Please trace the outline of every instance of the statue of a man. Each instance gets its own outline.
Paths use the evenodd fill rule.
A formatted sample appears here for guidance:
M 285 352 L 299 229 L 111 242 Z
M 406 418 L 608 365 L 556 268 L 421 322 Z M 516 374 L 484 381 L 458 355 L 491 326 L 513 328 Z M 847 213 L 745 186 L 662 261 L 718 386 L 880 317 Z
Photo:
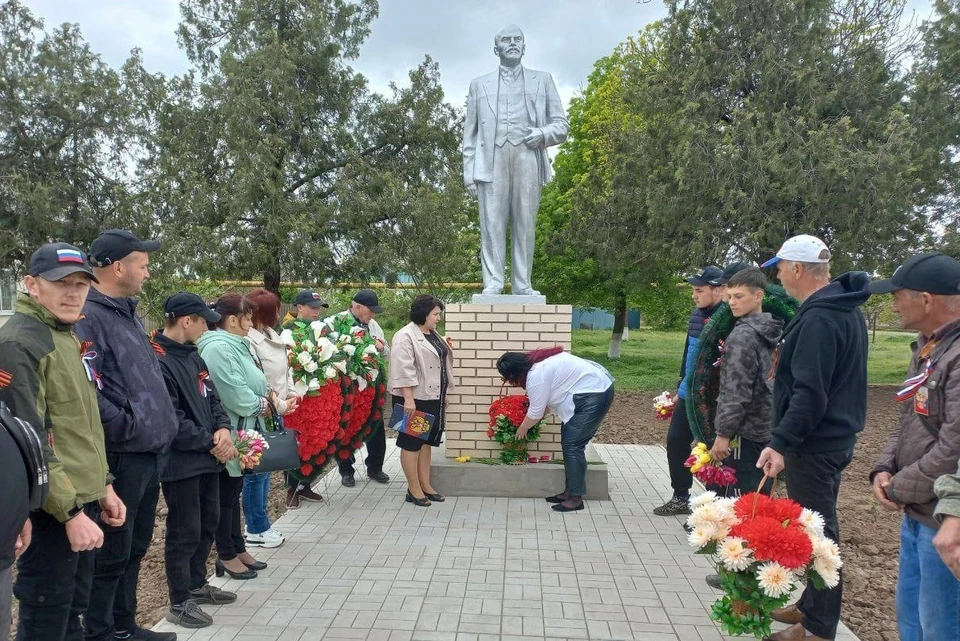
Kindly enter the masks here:
M 542 187 L 552 176 L 546 148 L 563 142 L 567 137 L 569 125 L 553 80 L 549 73 L 524 68 L 520 61 L 525 51 L 524 35 L 518 27 L 511 25 L 499 30 L 494 39 L 494 51 L 500 60 L 499 70 L 472 80 L 469 88 L 462 150 L 465 186 L 479 201 L 481 232 L 481 259 L 484 294 L 493 295 L 501 294 L 504 284 L 507 223 L 511 222 L 512 248 L 512 293 L 516 295 L 538 295 L 531 283 L 536 218 Z

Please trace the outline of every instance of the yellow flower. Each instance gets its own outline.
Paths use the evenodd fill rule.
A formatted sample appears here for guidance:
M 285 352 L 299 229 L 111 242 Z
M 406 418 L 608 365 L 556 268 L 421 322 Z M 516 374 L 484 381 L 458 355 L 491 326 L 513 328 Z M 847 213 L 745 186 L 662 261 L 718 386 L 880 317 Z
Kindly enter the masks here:
M 709 453 L 703 453 L 698 456 L 697 462 L 704 466 L 711 461 L 711 457 Z
M 691 473 L 694 474 L 698 472 L 703 466 L 703 464 L 698 462 L 699 463 L 694 464 L 690 469 Z
M 695 451 L 701 452 L 705 452 L 709 450 L 708 449 L 705 443 L 701 442 L 700 442 L 695 446 Z

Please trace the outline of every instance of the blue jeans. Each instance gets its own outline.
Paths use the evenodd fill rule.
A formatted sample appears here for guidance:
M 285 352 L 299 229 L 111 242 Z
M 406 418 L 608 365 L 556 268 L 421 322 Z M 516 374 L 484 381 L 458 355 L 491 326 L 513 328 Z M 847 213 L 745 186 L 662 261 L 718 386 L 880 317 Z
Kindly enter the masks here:
M 605 392 L 577 394 L 573 396 L 575 411 L 573 417 L 561 425 L 561 442 L 566 480 L 566 490 L 570 496 L 581 497 L 586 494 L 586 479 L 587 463 L 585 455 L 585 447 L 596 433 L 612 402 L 614 395 L 614 388 L 612 383 Z
M 271 525 L 266 510 L 268 500 L 270 473 L 243 475 L 242 506 L 248 532 L 252 534 L 260 534 L 270 529 Z
M 899 559 L 899 574 L 896 591 L 896 612 L 901 641 L 944 641 L 960 639 L 960 582 L 943 562 L 932 542 L 937 531 L 905 515 L 901 530 L 901 543 Z

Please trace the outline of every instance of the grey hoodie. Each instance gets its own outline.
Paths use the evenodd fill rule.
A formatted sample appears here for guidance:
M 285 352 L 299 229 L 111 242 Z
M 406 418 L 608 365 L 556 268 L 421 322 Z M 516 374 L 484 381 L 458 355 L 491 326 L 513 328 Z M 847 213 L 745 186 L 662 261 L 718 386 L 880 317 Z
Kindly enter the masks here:
M 738 435 L 747 440 L 763 443 L 770 441 L 772 431 L 773 406 L 772 391 L 772 374 L 774 351 L 780 339 L 783 323 L 768 313 L 754 313 L 739 319 L 725 341 L 720 367 L 720 382 L 715 425 L 716 435 L 731 438 Z

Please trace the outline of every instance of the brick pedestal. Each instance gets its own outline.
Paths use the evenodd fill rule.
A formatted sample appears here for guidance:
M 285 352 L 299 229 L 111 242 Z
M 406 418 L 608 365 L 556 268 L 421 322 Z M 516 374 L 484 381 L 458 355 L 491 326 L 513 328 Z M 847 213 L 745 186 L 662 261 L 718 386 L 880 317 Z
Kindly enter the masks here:
M 454 360 L 454 377 L 456 386 L 448 397 L 445 443 L 447 457 L 468 456 L 494 458 L 500 455 L 501 445 L 487 438 L 489 404 L 500 395 L 501 380 L 494 364 L 505 351 L 525 351 L 541 347 L 560 345 L 569 351 L 571 344 L 572 307 L 568 305 L 529 304 L 521 305 L 506 305 L 452 304 L 445 309 L 445 333 L 455 341 Z M 528 448 L 531 455 L 547 454 L 560 459 L 559 424 L 551 417 L 541 431 L 541 437 Z

